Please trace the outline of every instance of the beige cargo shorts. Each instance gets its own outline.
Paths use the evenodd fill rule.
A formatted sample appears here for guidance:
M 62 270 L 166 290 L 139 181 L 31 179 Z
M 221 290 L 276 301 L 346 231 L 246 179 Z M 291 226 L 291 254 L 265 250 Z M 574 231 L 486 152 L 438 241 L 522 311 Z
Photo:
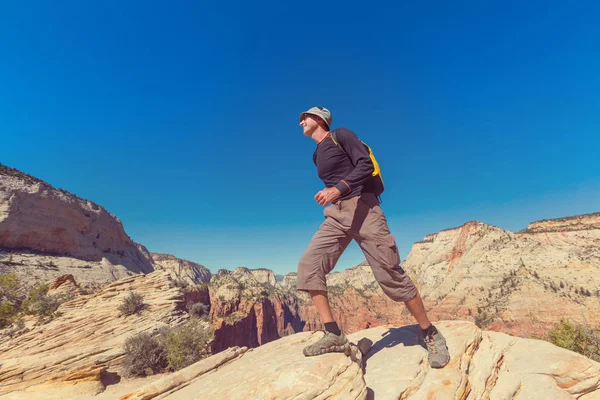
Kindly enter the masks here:
M 413 299 L 418 293 L 415 284 L 400 266 L 400 257 L 395 241 L 389 230 L 386 219 L 375 195 L 368 193 L 340 201 L 325 208 L 324 212 L 325 220 L 314 235 L 299 262 L 297 274 L 297 290 L 305 291 L 314 290 L 327 291 L 326 276 L 334 267 L 339 258 L 352 239 L 356 240 L 363 252 L 371 268 L 375 278 L 386 295 L 396 301 L 403 302 Z

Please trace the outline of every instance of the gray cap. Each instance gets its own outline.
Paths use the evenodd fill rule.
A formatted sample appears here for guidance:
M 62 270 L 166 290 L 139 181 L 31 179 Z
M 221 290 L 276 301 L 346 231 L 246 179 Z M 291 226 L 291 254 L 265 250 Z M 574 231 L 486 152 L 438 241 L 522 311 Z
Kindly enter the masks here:
M 332 121 L 332 117 L 330 111 L 324 107 L 316 106 L 317 107 L 313 107 L 306 111 L 300 114 L 300 121 L 302 121 L 304 114 L 308 114 L 317 116 L 321 118 L 326 123 L 328 128 L 330 128 Z

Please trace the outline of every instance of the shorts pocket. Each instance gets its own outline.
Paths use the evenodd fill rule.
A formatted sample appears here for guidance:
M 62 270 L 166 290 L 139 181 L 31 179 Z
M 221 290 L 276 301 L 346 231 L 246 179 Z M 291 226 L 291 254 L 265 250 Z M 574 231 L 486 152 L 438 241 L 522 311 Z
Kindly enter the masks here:
M 378 254 L 381 260 L 384 265 L 389 268 L 394 268 L 400 266 L 400 257 L 398 249 L 396 245 L 394 236 L 390 234 L 381 237 L 376 241 Z

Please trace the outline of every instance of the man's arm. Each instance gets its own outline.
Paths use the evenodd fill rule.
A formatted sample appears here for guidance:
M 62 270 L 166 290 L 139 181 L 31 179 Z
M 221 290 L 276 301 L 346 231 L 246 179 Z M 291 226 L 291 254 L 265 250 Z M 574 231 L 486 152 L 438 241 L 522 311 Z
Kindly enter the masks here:
M 353 132 L 345 128 L 337 128 L 335 136 L 339 144 L 349 157 L 354 167 L 352 171 L 338 183 L 334 186 L 340 191 L 342 195 L 350 191 L 357 186 L 364 184 L 374 171 L 374 167 L 368 151 L 364 145 Z

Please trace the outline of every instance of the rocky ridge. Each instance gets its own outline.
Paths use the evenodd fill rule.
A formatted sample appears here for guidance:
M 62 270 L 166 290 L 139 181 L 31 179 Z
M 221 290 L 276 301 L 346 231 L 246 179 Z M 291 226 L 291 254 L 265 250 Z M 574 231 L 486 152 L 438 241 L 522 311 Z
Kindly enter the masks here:
M 70 274 L 74 275 L 79 283 L 90 284 L 108 283 L 133 273 L 151 273 L 154 268 L 151 260 L 147 259 L 134 242 L 127 236 L 119 219 L 95 203 L 80 198 L 61 189 L 57 189 L 38 179 L 0 164 L 0 262 L 0 273 L 16 272 L 26 282 L 32 282 L 36 277 L 40 281 L 45 281 L 61 275 Z
M 597 325 L 600 321 L 600 229 L 598 225 L 598 213 L 533 223 L 525 232 L 515 233 L 480 222 L 472 222 L 428 236 L 423 242 L 415 243 L 405 263 L 404 267 L 417 283 L 430 314 L 436 319 L 445 319 L 451 316 L 472 320 L 484 327 L 521 336 L 544 333 L 563 318 L 570 318 L 576 322 Z
M 205 283 L 209 282 L 212 276 L 210 270 L 202 265 L 186 260 L 181 259 L 169 254 L 150 253 L 150 257 L 154 262 L 157 268 L 172 271 L 181 279 L 192 285 L 200 283 Z

